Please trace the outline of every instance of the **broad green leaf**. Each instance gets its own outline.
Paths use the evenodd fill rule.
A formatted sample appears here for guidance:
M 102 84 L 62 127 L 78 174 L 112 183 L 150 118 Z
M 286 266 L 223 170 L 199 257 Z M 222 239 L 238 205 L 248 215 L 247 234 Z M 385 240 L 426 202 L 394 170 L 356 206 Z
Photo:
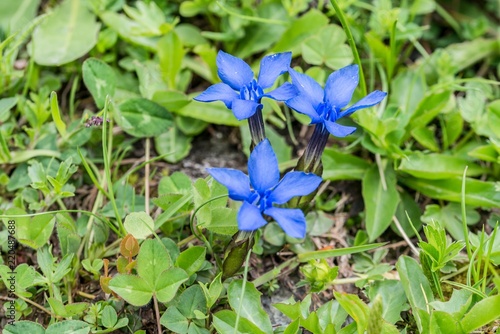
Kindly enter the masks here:
M 106 305 L 103 310 L 101 316 L 101 320 L 104 327 L 108 328 L 112 328 L 117 322 L 117 314 L 114 308 L 110 305 Z
M 421 228 L 421 222 L 420 218 L 422 213 L 420 207 L 412 196 L 405 191 L 399 194 L 401 200 L 398 206 L 395 214 L 400 224 L 407 236 L 411 237 L 415 235 L 414 230 L 411 225 L 411 223 L 418 232 Z M 394 222 L 391 225 L 391 229 L 399 235 L 401 235 Z
M 445 90 L 447 91 L 441 91 L 437 93 L 433 93 L 425 95 L 419 103 L 417 107 L 412 115 L 412 118 L 408 127 L 411 129 L 420 128 L 426 126 L 430 122 L 440 113 L 446 110 L 447 105 L 451 102 L 453 103 L 454 101 L 452 97 L 453 96 L 451 91 Z
M 382 246 L 386 243 L 377 243 L 375 244 L 370 244 L 366 245 L 335 249 L 321 250 L 309 252 L 306 252 L 298 254 L 298 258 L 300 262 L 307 262 L 311 260 L 324 259 L 322 258 L 335 257 L 362 252 L 377 248 Z
M 172 194 L 170 193 L 181 194 L 185 194 L 191 191 L 192 187 L 192 182 L 190 178 L 185 174 L 181 172 L 174 172 L 172 175 L 163 177 L 159 182 L 158 191 L 159 195 Z
M 201 267 L 204 261 L 205 261 L 206 249 L 205 247 L 197 246 L 193 246 L 180 253 L 176 261 L 175 265 L 185 270 L 189 277 L 190 276 L 198 271 Z
M 465 313 L 469 308 L 473 298 L 471 298 L 472 292 L 466 289 L 456 290 L 454 289 L 451 297 L 448 301 L 444 302 L 438 301 L 431 302 L 430 305 L 436 310 L 445 312 L 449 314 L 452 314 L 458 318 L 462 318 Z
M 37 323 L 30 321 L 23 320 L 21 321 L 17 321 L 13 324 L 15 325 L 10 324 L 6 325 L 2 332 L 5 334 L 44 334 L 46 333 L 44 327 Z
M 18 265 L 15 269 L 15 288 L 16 293 L 22 296 L 27 297 L 31 297 L 31 293 L 27 292 L 26 293 L 26 289 L 34 285 L 34 280 L 36 275 L 34 267 L 30 266 L 25 263 Z M 9 268 L 8 266 L 4 265 L 0 265 L 0 275 L 6 287 L 11 285 L 8 279 L 10 279 L 12 274 L 10 274 L 13 268 Z
M 358 333 L 364 333 L 368 325 L 368 319 L 370 311 L 369 307 L 356 295 L 350 294 L 342 294 L 334 291 L 335 298 L 349 315 L 353 318 L 357 325 Z
M 126 101 L 119 105 L 117 109 L 116 121 L 121 126 L 124 131 L 133 136 L 138 137 L 149 137 L 158 136 L 173 128 L 173 118 L 169 111 L 157 104 L 149 100 L 142 98 L 134 98 Z
M 238 328 L 235 328 L 236 324 L 236 312 L 227 310 L 223 310 L 218 312 L 213 315 L 213 324 L 218 333 L 223 334 L 266 334 L 271 332 L 265 332 L 251 322 L 244 318 L 239 318 Z
M 211 221 L 207 224 L 203 224 L 203 227 L 212 232 L 223 235 L 234 235 L 238 231 L 237 218 L 237 210 L 232 208 L 219 207 L 211 209 Z
M 177 127 L 173 126 L 172 127 L 166 128 L 164 130 L 160 135 L 155 137 L 155 147 L 157 151 L 160 155 L 165 155 L 163 159 L 170 163 L 174 163 L 178 162 L 184 158 L 188 155 L 191 149 L 191 145 L 192 137 L 184 135 Z
M 160 38 L 158 42 L 158 54 L 161 72 L 165 82 L 168 83 L 169 88 L 174 89 L 176 88 L 176 78 L 181 68 L 182 59 L 185 53 L 182 42 L 176 32 L 172 30 Z
M 313 8 L 306 12 L 301 16 L 294 20 L 278 42 L 274 46 L 272 50 L 274 52 L 284 52 L 291 51 L 295 57 L 301 54 L 301 43 L 310 36 L 315 35 L 320 29 L 328 24 L 328 18 L 321 12 Z
M 423 272 L 421 267 L 416 260 L 407 256 L 401 256 L 396 265 L 402 284 L 411 307 L 420 332 L 426 332 L 427 325 L 429 322 L 429 313 L 426 311 L 431 307 L 426 304 L 435 300 L 429 283 Z
M 55 223 L 55 217 L 51 215 L 40 215 L 34 217 L 30 219 L 22 219 L 18 220 L 16 233 L 19 242 L 28 246 L 32 248 L 37 249 L 41 247 L 47 243 L 52 233 Z
M 228 286 L 228 300 L 233 310 L 240 311 L 240 316 L 250 321 L 267 334 L 272 332 L 272 326 L 269 317 L 263 309 L 260 298 L 261 294 L 254 286 L 251 282 L 246 282 L 242 297 L 243 284 L 243 280 L 235 280 Z
M 164 303 L 168 302 L 174 298 L 179 288 L 189 277 L 183 269 L 173 267 L 162 272 L 158 279 L 156 283 L 155 292 L 157 298 L 160 302 Z
M 78 233 L 76 227 L 75 223 L 69 214 L 65 213 L 57 213 L 56 216 L 56 226 L 57 234 L 59 241 L 60 245 L 61 253 L 64 257 L 67 253 L 68 254 L 77 252 L 80 244 L 81 238 Z
M 411 130 L 411 136 L 421 145 L 425 148 L 434 152 L 439 152 L 440 148 L 438 143 L 436 139 L 435 128 L 433 127 L 422 127 L 416 128 Z
M 389 162 L 384 170 L 385 185 L 381 177 L 379 171 L 376 165 L 369 169 L 366 173 L 362 181 L 362 192 L 365 205 L 366 215 L 366 228 L 370 241 L 374 240 L 382 234 L 390 225 L 400 200 L 396 187 L 396 176 Z
M 463 334 L 467 333 L 463 331 L 458 320 L 448 313 L 441 311 L 432 312 L 429 325 L 430 327 L 429 329 L 430 333 L 449 334 L 456 334 L 463 333 Z
M 216 102 L 209 103 L 194 101 L 194 100 L 187 105 L 177 110 L 172 110 L 172 112 L 180 115 L 197 119 L 202 120 L 209 123 L 233 126 L 237 126 L 242 123 L 236 119 L 231 110 L 227 109 L 223 102 L 218 101 Z M 199 93 L 195 94 L 199 96 Z
M 330 25 L 323 27 L 320 31 L 303 42 L 302 47 L 302 56 L 307 63 L 313 65 L 325 65 L 332 69 L 339 69 L 352 63 L 353 57 L 350 47 L 345 43 L 346 39 L 346 35 L 343 29 L 337 25 L 330 24 Z
M 402 171 L 416 177 L 420 178 L 433 180 L 440 179 L 445 179 L 450 177 L 463 175 L 465 167 L 468 166 L 467 173 L 468 176 L 478 176 L 485 172 L 481 166 L 461 158 L 443 154 L 425 154 L 421 152 L 413 152 L 404 158 L 398 168 L 398 171 Z
M 166 90 L 156 90 L 152 96 L 152 100 L 165 108 L 170 111 L 175 112 L 180 109 L 189 104 L 190 100 L 188 96 L 182 92 L 174 90 Z
M 362 180 L 366 172 L 371 165 L 364 159 L 359 158 L 351 154 L 343 153 L 333 148 L 326 148 L 322 156 L 323 168 L 323 178 L 326 180 Z
M 463 329 L 465 333 L 469 333 L 491 322 L 500 318 L 500 295 L 498 294 L 493 296 L 488 297 L 480 301 L 472 307 L 468 313 L 461 319 L 461 324 Z
M 55 323 L 46 328 L 45 334 L 86 334 L 90 332 L 90 327 L 91 325 L 85 322 L 78 320 L 66 320 L 61 322 Z
M 124 223 L 124 226 L 127 232 L 133 235 L 137 239 L 145 239 L 153 233 L 155 229 L 154 226 L 154 222 L 152 218 L 145 212 L 141 211 L 142 212 L 133 212 L 126 216 Z
M 64 0 L 52 13 L 35 28 L 32 39 L 33 47 L 33 57 L 35 62 L 40 65 L 51 66 L 58 66 L 75 60 L 83 56 L 94 47 L 97 42 L 97 38 L 100 25 L 96 21 L 95 15 L 88 10 L 85 1 L 81 0 Z
M 385 280 L 381 281 L 375 281 L 370 287 L 368 291 L 369 300 L 374 301 L 377 295 L 381 296 L 383 304 L 383 317 L 389 324 L 394 324 L 401 319 L 401 312 L 407 310 L 407 299 L 401 282 L 396 280 Z
M 417 191 L 425 195 L 435 199 L 444 200 L 461 203 L 461 197 L 462 177 L 457 177 L 450 178 L 443 180 L 427 180 L 416 178 L 410 176 L 406 177 L 400 176 L 398 180 Z M 466 178 L 465 187 L 465 204 L 473 206 L 478 206 L 487 208 L 496 207 L 500 207 L 500 194 L 495 183 Z
M 500 162 L 500 154 L 493 144 L 488 144 L 490 145 L 483 145 L 476 148 L 469 152 L 468 151 L 468 155 L 474 158 L 480 159 L 484 161 L 493 162 Z
M 245 34 L 246 34 L 244 43 L 238 43 L 239 47 L 235 50 L 233 54 L 238 57 L 243 59 L 252 55 L 258 52 L 266 51 L 279 39 L 286 29 L 285 24 L 271 24 L 259 22 L 254 22 L 246 29 Z M 287 14 L 284 8 L 280 4 L 273 2 L 262 2 L 257 9 L 257 14 L 259 17 L 271 20 L 278 20 L 285 21 L 287 18 Z
M 187 333 L 190 321 L 179 311 L 177 307 L 173 306 L 169 306 L 160 319 L 160 323 L 165 327 L 170 330 L 176 333 L 183 334 Z
M 157 239 L 147 239 L 142 243 L 136 260 L 137 262 L 137 274 L 145 280 L 151 287 L 155 287 L 159 282 L 161 273 L 171 266 L 171 260 L 165 247 Z
M 183 315 L 189 319 L 196 319 L 196 313 L 200 312 L 203 314 L 207 314 L 207 310 L 206 299 L 201 287 L 198 285 L 192 285 L 183 292 L 176 301 L 176 305 L 179 310 Z
M 114 97 L 116 82 L 116 78 L 115 73 L 111 66 L 110 66 L 100 59 L 94 58 L 87 58 L 83 64 L 82 69 L 82 74 L 85 85 L 93 97 L 97 107 L 101 110 L 105 104 L 106 96 Z
M 142 306 L 147 304 L 152 298 L 154 289 L 148 284 L 146 280 L 138 276 L 132 275 L 118 274 L 112 278 L 109 283 L 109 288 L 116 293 L 126 301 L 130 304 L 136 306 Z
M 25 27 L 27 23 L 35 18 L 41 0 L 24 0 L 22 1 L 0 1 L 0 29 L 7 33 L 7 36 Z
M 463 232 L 461 205 L 457 203 L 451 203 L 441 208 L 438 204 L 431 204 L 426 206 L 424 214 L 421 219 L 424 223 L 430 223 L 433 221 L 439 222 L 455 240 L 465 240 Z M 480 214 L 471 207 L 466 207 L 466 221 L 468 225 L 474 225 L 480 220 Z

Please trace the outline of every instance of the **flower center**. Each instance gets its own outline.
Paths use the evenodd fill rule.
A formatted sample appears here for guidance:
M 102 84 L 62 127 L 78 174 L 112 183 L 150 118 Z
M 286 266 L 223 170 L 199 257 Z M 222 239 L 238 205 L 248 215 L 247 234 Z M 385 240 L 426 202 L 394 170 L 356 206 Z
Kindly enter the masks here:
M 240 98 L 244 100 L 251 100 L 255 101 L 259 103 L 264 93 L 262 89 L 257 83 L 255 79 L 253 79 L 251 83 L 245 86 L 240 89 Z
M 258 193 L 256 190 L 252 190 L 252 193 L 248 201 L 249 202 L 253 205 L 257 206 L 261 212 L 262 212 L 273 205 L 272 204 L 269 199 L 269 196 L 271 192 L 271 190 L 267 190 L 262 193 Z
M 337 120 L 337 112 L 336 108 L 330 105 L 330 104 L 326 102 L 322 102 L 318 107 L 317 109 L 317 113 L 319 114 L 321 118 L 334 122 Z

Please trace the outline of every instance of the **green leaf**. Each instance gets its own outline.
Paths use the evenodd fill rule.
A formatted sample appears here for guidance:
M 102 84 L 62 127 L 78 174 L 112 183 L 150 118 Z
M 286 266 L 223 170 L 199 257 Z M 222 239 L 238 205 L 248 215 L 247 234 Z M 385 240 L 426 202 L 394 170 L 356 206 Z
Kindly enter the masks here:
M 456 177 L 450 178 L 443 180 L 427 180 L 411 177 L 406 177 L 400 176 L 399 179 L 402 183 L 427 196 L 436 199 L 451 201 L 461 203 L 461 198 L 462 177 Z M 478 206 L 487 208 L 496 207 L 500 207 L 500 194 L 495 183 L 466 178 L 465 187 L 465 204 L 473 206 Z
M 190 103 L 190 100 L 188 96 L 182 92 L 174 90 L 156 90 L 152 96 L 152 100 L 165 108 L 170 111 L 175 112 L 182 108 Z
M 96 58 L 89 58 L 84 61 L 82 68 L 83 81 L 94 99 L 96 106 L 100 109 L 104 108 L 106 96 L 114 97 L 116 82 L 115 73 L 111 66 L 110 66 L 101 60 Z
M 203 314 L 207 314 L 207 308 L 205 295 L 203 293 L 202 288 L 198 285 L 193 285 L 186 289 L 179 297 L 176 301 L 176 305 L 179 310 L 186 318 L 191 319 L 196 319 L 196 315 L 197 311 Z
M 333 148 L 326 148 L 322 156 L 323 168 L 323 178 L 327 180 L 362 180 L 367 170 L 369 169 L 370 165 L 367 161 L 350 154 L 343 153 Z
M 291 51 L 295 57 L 301 54 L 301 43 L 310 36 L 316 35 L 320 29 L 328 24 L 328 18 L 322 13 L 316 9 L 312 8 L 293 21 L 290 26 L 280 39 L 274 46 L 272 50 L 274 52 L 284 52 Z
M 62 137 L 66 137 L 66 124 L 62 121 L 60 111 L 59 109 L 57 96 L 56 92 L 51 92 L 50 96 L 50 100 L 51 112 L 53 120 L 59 133 Z
M 236 328 L 236 312 L 227 310 L 223 310 L 218 312 L 213 315 L 213 324 L 218 333 L 223 334 L 265 334 L 271 332 L 265 332 L 251 322 L 244 318 L 239 318 L 238 328 Z
M 10 324 L 6 325 L 2 332 L 5 334 L 44 334 L 46 333 L 44 327 L 37 323 L 31 321 L 27 321 L 23 320 L 21 321 L 16 321 L 15 324 Z
M 161 72 L 165 82 L 168 83 L 169 88 L 173 89 L 176 88 L 176 78 L 181 68 L 182 60 L 185 54 L 182 42 L 176 32 L 172 30 L 159 39 L 158 44 L 158 54 Z
M 203 224 L 203 227 L 212 232 L 223 235 L 234 235 L 238 230 L 237 219 L 237 215 L 238 211 L 232 208 L 218 207 L 211 210 L 211 221 L 207 224 Z
M 101 316 L 102 325 L 107 328 L 111 328 L 114 327 L 117 322 L 117 314 L 115 310 L 112 306 L 108 305 L 106 305 L 103 310 Z
M 153 288 L 148 284 L 146 280 L 139 276 L 131 275 L 118 274 L 110 280 L 109 285 L 110 289 L 116 293 L 126 301 L 130 304 L 136 306 L 142 306 L 147 304 L 151 300 L 153 293 Z
M 451 203 L 441 208 L 438 204 L 431 204 L 426 206 L 424 214 L 421 219 L 424 223 L 430 223 L 433 221 L 439 222 L 450 234 L 455 240 L 465 240 L 463 233 L 462 215 L 461 210 L 461 205 L 457 203 Z M 475 225 L 480 219 L 480 214 L 471 207 L 466 207 L 466 221 L 468 225 Z
M 201 267 L 204 261 L 205 261 L 206 249 L 205 247 L 198 246 L 194 246 L 187 249 L 180 254 L 176 261 L 175 265 L 185 270 L 189 277 L 190 276 L 198 271 Z
M 366 245 L 335 249 L 321 250 L 301 253 L 297 255 L 300 262 L 307 262 L 311 260 L 324 259 L 322 258 L 335 257 L 362 252 L 363 252 L 383 246 L 386 243 L 378 243 L 374 244 L 370 244 Z
M 192 182 L 190 178 L 185 174 L 181 172 L 174 172 L 172 175 L 163 177 L 159 182 L 158 191 L 159 195 L 172 194 L 170 193 L 179 194 L 185 194 L 190 192 L 192 188 Z
M 149 100 L 142 98 L 134 98 L 126 101 L 119 105 L 117 109 L 118 115 L 116 120 L 123 130 L 129 134 L 136 137 L 149 137 L 158 136 L 173 128 L 173 118 L 169 111 L 157 104 Z
M 263 310 L 260 297 L 261 295 L 251 282 L 246 282 L 244 292 L 243 290 L 243 280 L 235 280 L 229 285 L 227 294 L 229 302 L 233 310 L 241 312 L 240 316 L 250 321 L 265 333 L 272 333 L 272 325 L 266 312 Z
M 430 180 L 445 179 L 450 177 L 463 175 L 465 167 L 468 166 L 467 173 L 468 176 L 477 176 L 483 174 L 484 170 L 481 166 L 461 158 L 442 154 L 425 154 L 421 152 L 412 152 L 404 158 L 398 168 L 398 171 L 402 171 L 416 177 Z
M 345 43 L 346 39 L 346 35 L 343 29 L 337 25 L 331 24 L 322 28 L 320 31 L 303 42 L 302 47 L 302 58 L 308 63 L 312 65 L 325 65 L 332 69 L 339 69 L 352 63 L 353 57 L 350 47 Z
M 403 191 L 403 192 L 399 194 L 401 200 L 398 206 L 395 214 L 400 224 L 407 236 L 411 237 L 415 234 L 414 230 L 411 225 L 418 231 L 420 230 L 422 224 L 420 218 L 422 214 L 420 207 L 416 202 L 414 197 L 410 196 L 407 191 Z M 390 228 L 399 235 L 401 235 L 394 222 L 392 223 Z
M 7 33 L 6 35 L 12 34 L 20 30 L 25 27 L 26 23 L 32 20 L 36 17 L 37 11 L 40 4 L 40 0 L 26 0 L 22 1 L 0 1 L 0 29 Z
M 157 151 L 160 155 L 165 155 L 163 159 L 170 163 L 174 163 L 178 162 L 184 158 L 188 155 L 191 149 L 192 136 L 187 136 L 180 131 L 179 131 L 177 127 L 171 127 L 165 130 L 160 135 L 155 137 L 155 147 Z
M 158 279 L 156 283 L 155 292 L 158 300 L 163 303 L 167 303 L 174 298 L 181 284 L 188 280 L 189 277 L 183 269 L 173 267 L 162 272 Z
M 19 242 L 28 246 L 32 248 L 37 249 L 41 247 L 47 243 L 51 235 L 55 224 L 55 217 L 51 215 L 40 215 L 34 217 L 30 219 L 21 219 L 17 221 L 17 237 Z
M 375 281 L 370 287 L 368 291 L 369 300 L 374 301 L 377 295 L 381 296 L 383 303 L 383 318 L 389 323 L 394 324 L 401 319 L 401 312 L 407 310 L 407 299 L 401 282 L 396 280 L 386 280 L 382 281 Z
M 173 306 L 169 306 L 160 319 L 160 323 L 165 327 L 170 330 L 176 333 L 183 334 L 187 333 L 190 321 L 179 311 L 177 307 Z
M 496 294 L 498 295 L 491 296 L 480 301 L 472 307 L 468 313 L 461 319 L 461 324 L 464 332 L 469 333 L 491 322 L 500 318 L 500 295 Z
M 155 239 L 146 239 L 141 245 L 137 259 L 137 274 L 147 282 L 149 286 L 154 287 L 158 284 L 161 273 L 171 266 L 171 260 L 164 245 Z
M 55 323 L 51 325 L 46 329 L 45 334 L 86 334 L 90 332 L 90 324 L 79 320 L 66 320 L 61 322 Z
M 427 325 L 429 322 L 429 313 L 425 310 L 429 309 L 427 304 L 435 300 L 429 283 L 423 272 L 421 267 L 416 260 L 407 256 L 401 256 L 397 262 L 396 267 L 400 277 L 402 285 L 411 307 L 420 332 L 426 332 Z
M 435 311 L 431 313 L 430 324 L 430 333 L 453 334 L 466 333 L 462 329 L 458 320 L 456 320 L 453 316 L 448 313 L 441 311 Z
M 88 10 L 84 0 L 64 0 L 42 23 L 35 28 L 32 39 L 33 47 L 33 57 L 35 62 L 40 65 L 51 66 L 58 66 L 80 58 L 93 48 L 97 42 L 97 37 L 100 26 L 95 19 L 95 15 Z
M 128 233 L 133 235 L 137 239 L 145 239 L 153 233 L 155 229 L 153 220 L 147 213 L 142 211 L 143 212 L 133 212 L 126 216 L 124 223 L 124 227 Z
M 218 101 L 210 103 L 200 102 L 194 100 L 185 106 L 177 110 L 171 110 L 176 114 L 197 119 L 202 120 L 209 123 L 232 126 L 237 126 L 242 123 L 236 119 L 231 110 L 227 109 L 223 102 Z M 195 94 L 199 96 L 199 93 Z
M 366 228 L 370 241 L 374 240 L 382 234 L 389 226 L 395 213 L 400 200 L 396 187 L 396 176 L 389 162 L 384 170 L 385 185 L 386 189 L 384 187 L 384 183 L 380 176 L 379 170 L 376 165 L 367 171 L 362 181 L 362 193 L 365 204 L 366 216 Z
M 353 318 L 357 325 L 358 333 L 364 333 L 368 325 L 368 319 L 370 311 L 369 307 L 356 295 L 348 294 L 342 294 L 334 291 L 335 298 L 349 315 Z

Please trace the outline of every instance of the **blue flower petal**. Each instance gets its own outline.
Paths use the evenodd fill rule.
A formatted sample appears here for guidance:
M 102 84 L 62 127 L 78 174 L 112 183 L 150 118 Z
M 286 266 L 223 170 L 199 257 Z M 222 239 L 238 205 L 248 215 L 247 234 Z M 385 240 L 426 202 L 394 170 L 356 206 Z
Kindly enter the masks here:
M 258 85 L 263 89 L 271 87 L 279 76 L 288 70 L 291 60 L 292 56 L 292 52 L 286 52 L 284 53 L 280 53 L 264 57 L 261 62 L 258 80 Z
M 319 186 L 322 181 L 322 178 L 312 173 L 308 173 L 296 171 L 292 171 L 287 173 L 272 192 L 269 197 L 269 200 L 273 203 L 279 204 L 283 204 L 287 202 L 292 198 L 296 196 L 304 196 L 309 194 L 313 192 Z
M 351 114 L 357 110 L 370 107 L 375 105 L 379 103 L 386 97 L 387 93 L 385 92 L 380 91 L 376 90 L 365 97 L 347 109 L 343 111 L 339 114 L 339 118 L 351 115 Z
M 260 104 L 252 100 L 247 100 L 235 99 L 232 104 L 232 108 L 231 108 L 235 116 L 238 120 L 243 120 L 248 118 L 254 115 L 257 109 L 260 105 Z
M 218 74 L 221 80 L 235 90 L 238 91 L 243 87 L 249 84 L 253 80 L 254 74 L 249 65 L 239 58 L 233 56 L 229 54 L 219 50 L 216 60 L 217 65 L 218 69 Z
M 211 102 L 220 100 L 225 104 L 227 108 L 231 108 L 233 100 L 237 99 L 239 95 L 228 85 L 224 83 L 219 83 L 211 86 L 199 95 L 194 98 L 194 100 L 202 102 Z
M 243 204 L 240 209 L 237 216 L 238 226 L 239 230 L 244 231 L 253 231 L 267 224 L 267 221 L 263 217 L 259 209 L 255 206 L 247 202 L 243 202 Z
M 262 194 L 266 191 L 276 186 L 279 181 L 280 175 L 278 167 L 278 162 L 276 156 L 268 139 L 263 139 L 254 149 L 250 155 L 248 163 L 248 170 L 251 184 L 255 190 Z
M 322 118 L 319 116 L 311 102 L 309 98 L 299 95 L 285 102 L 286 105 L 300 113 L 307 115 L 311 118 L 311 124 L 319 123 L 322 122 Z
M 292 84 L 287 82 L 281 86 L 276 89 L 264 94 L 265 97 L 268 97 L 278 101 L 285 101 L 297 96 L 298 92 L 296 87 Z
M 225 186 L 228 190 L 229 197 L 234 200 L 241 201 L 247 200 L 252 194 L 250 187 L 249 177 L 245 174 L 239 170 L 232 169 L 226 168 L 207 168 L 208 173 L 218 182 Z
M 305 217 L 303 213 L 300 209 L 291 209 L 271 207 L 264 211 L 265 214 L 270 216 L 277 222 L 287 235 L 296 238 L 304 238 L 306 233 L 306 222 Z
M 350 65 L 332 73 L 328 78 L 325 87 L 325 96 L 327 103 L 336 109 L 340 109 L 346 106 L 351 100 L 353 93 L 359 82 L 359 70 L 357 65 Z
M 324 124 L 327 129 L 329 133 L 336 137 L 345 137 L 353 133 L 356 129 L 355 127 L 345 126 L 329 121 L 325 121 Z
M 305 74 L 300 73 L 290 68 L 289 72 L 292 79 L 293 84 L 298 88 L 299 94 L 308 99 L 315 110 L 319 104 L 323 102 L 324 92 L 321 86 L 314 80 Z

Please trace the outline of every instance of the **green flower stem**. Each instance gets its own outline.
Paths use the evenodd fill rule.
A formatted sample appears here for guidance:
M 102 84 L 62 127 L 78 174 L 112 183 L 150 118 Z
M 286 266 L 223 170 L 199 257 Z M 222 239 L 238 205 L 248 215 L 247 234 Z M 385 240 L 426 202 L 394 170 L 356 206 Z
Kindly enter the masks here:
M 353 36 L 346 18 L 343 12 L 338 4 L 336 0 L 330 0 L 330 1 L 345 32 L 347 37 L 347 40 L 350 46 L 356 63 L 359 67 L 359 75 L 361 91 L 363 96 L 367 96 L 367 89 L 363 69 L 360 58 Z
M 238 333 L 238 327 L 240 316 L 241 310 L 243 303 L 245 289 L 247 281 L 248 270 L 249 266 L 249 262 L 250 256 L 252 252 L 252 249 L 250 248 L 247 253 L 245 261 L 244 274 L 243 276 L 242 289 L 240 296 L 240 302 L 236 316 L 234 331 L 233 333 Z
M 108 136 L 107 129 L 107 121 L 108 117 L 107 112 L 110 101 L 108 97 L 103 112 L 103 116 L 104 120 L 102 128 L 102 145 L 104 166 L 105 174 L 108 187 L 109 197 L 110 202 L 111 202 L 120 231 L 119 236 L 122 237 L 126 235 L 127 233 L 118 210 L 116 202 L 113 188 L 113 184 L 111 178 L 110 164 L 111 156 L 111 150 L 108 151 L 108 147 L 112 149 L 113 138 L 112 131 L 113 125 L 113 121 L 110 119 L 109 126 L 111 130 Z
M 252 150 L 258 144 L 266 138 L 265 132 L 265 128 L 263 119 L 262 110 L 261 108 L 258 108 L 255 113 L 254 115 L 249 118 L 248 119 L 248 123 L 252 140 L 251 149 Z

